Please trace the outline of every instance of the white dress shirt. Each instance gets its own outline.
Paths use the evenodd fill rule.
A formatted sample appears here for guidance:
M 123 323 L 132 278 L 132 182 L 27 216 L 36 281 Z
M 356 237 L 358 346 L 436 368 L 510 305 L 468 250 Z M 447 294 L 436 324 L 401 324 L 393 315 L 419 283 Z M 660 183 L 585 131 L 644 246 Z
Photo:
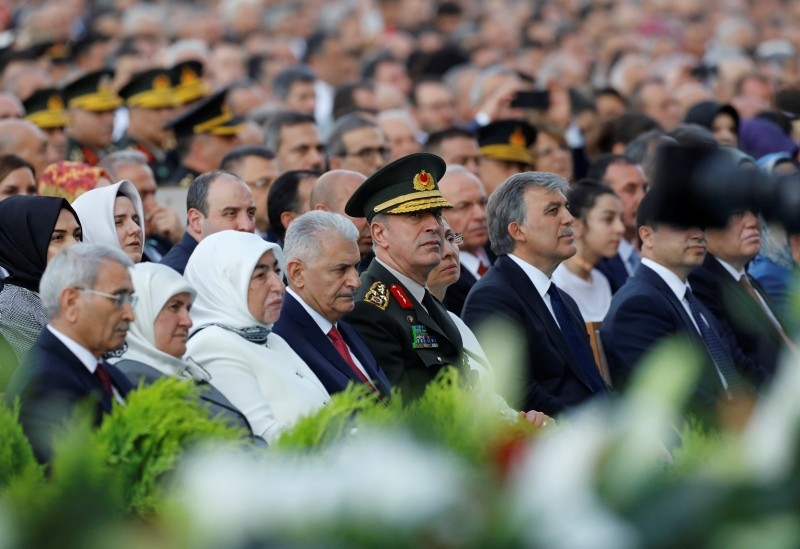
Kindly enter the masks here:
M 513 254 L 508 254 L 508 257 L 514 261 L 525 273 L 531 281 L 542 298 L 546 306 L 556 323 L 560 328 L 551 304 L 550 295 L 547 293 L 552 282 L 544 273 L 535 267 Z

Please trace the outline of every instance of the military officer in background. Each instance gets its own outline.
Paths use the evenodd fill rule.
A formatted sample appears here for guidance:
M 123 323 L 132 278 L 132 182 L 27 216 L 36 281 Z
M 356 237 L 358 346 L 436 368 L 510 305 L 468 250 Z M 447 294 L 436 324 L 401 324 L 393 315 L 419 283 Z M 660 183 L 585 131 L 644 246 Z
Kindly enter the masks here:
M 188 187 L 194 178 L 203 173 L 219 169 L 223 158 L 230 151 L 239 145 L 238 133 L 243 127 L 243 120 L 234 116 L 225 103 L 227 90 L 223 88 L 193 105 L 167 123 L 166 128 L 173 130 L 177 143 L 176 150 L 180 162 L 179 166 L 169 179 L 168 184 Z
M 135 73 L 127 84 L 120 89 L 119 94 L 123 99 L 130 114 L 128 130 L 116 145 L 119 150 L 130 149 L 136 150 L 145 155 L 158 184 L 168 181 L 177 167 L 175 159 L 169 153 L 175 146 L 175 140 L 171 131 L 164 129 L 165 124 L 174 116 L 174 110 L 177 103 L 168 70 L 163 69 L 153 69 Z
M 211 94 L 212 90 L 203 79 L 203 66 L 201 62 L 194 60 L 188 60 L 176 64 L 169 71 L 175 99 L 176 103 L 176 115 L 182 112 L 202 99 Z
M 47 164 L 66 159 L 66 149 L 67 139 L 65 131 L 69 119 L 60 90 L 53 88 L 46 88 L 35 91 L 23 102 L 26 114 L 24 118 L 38 127 L 46 134 L 48 142 L 46 156 Z
M 345 317 L 346 321 L 356 328 L 394 387 L 399 388 L 408 399 L 421 396 L 426 386 L 445 365 L 452 365 L 464 371 L 463 345 L 458 329 L 441 303 L 431 295 L 426 286 L 428 274 L 440 263 L 444 236 L 441 209 L 452 207 L 438 189 L 437 183 L 446 170 L 444 160 L 430 153 L 417 153 L 396 160 L 369 177 L 356 191 L 345 206 L 345 212 L 351 217 L 366 217 L 369 223 L 376 256 L 362 275 L 354 310 Z
M 113 143 L 113 135 L 115 110 L 122 105 L 122 100 L 111 87 L 114 71 L 104 69 L 86 74 L 67 84 L 62 91 L 63 98 L 66 105 L 69 121 L 67 128 L 67 142 L 66 159 L 70 161 L 81 162 L 95 166 L 104 155 L 115 150 Z

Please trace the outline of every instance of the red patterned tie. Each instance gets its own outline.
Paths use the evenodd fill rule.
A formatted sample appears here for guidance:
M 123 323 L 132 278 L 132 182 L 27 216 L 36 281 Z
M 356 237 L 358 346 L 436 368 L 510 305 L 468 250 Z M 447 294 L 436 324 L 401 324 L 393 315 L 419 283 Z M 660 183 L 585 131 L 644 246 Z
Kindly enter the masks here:
M 99 361 L 97 365 L 95 372 L 96 376 L 99 378 L 102 385 L 105 391 L 109 394 L 113 394 L 112 385 L 110 377 L 102 361 Z
M 482 277 L 488 272 L 489 268 L 481 262 L 480 262 L 478 267 L 477 272 L 480 277 Z
M 766 305 L 762 302 L 755 289 L 754 289 L 746 275 L 741 275 L 739 282 L 751 297 L 765 313 L 775 329 L 781 337 L 785 345 L 796 354 L 798 351 L 797 347 L 785 332 L 781 326 L 768 309 Z
M 327 334 L 337 351 L 351 368 L 361 381 L 370 387 L 374 392 L 376 389 L 370 381 L 356 364 L 351 355 L 341 334 L 335 326 L 332 326 L 330 330 Z

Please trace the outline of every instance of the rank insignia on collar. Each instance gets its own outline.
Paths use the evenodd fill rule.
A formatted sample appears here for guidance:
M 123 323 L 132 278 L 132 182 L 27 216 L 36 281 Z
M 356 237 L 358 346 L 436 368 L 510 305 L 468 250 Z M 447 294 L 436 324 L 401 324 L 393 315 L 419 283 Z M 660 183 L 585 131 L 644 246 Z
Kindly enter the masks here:
M 364 301 L 372 304 L 385 311 L 389 304 L 389 297 L 386 285 L 379 281 L 372 284 L 365 296 Z
M 413 309 L 414 306 L 411 300 L 410 300 L 401 285 L 393 284 L 390 287 L 390 291 L 395 298 L 403 309 Z

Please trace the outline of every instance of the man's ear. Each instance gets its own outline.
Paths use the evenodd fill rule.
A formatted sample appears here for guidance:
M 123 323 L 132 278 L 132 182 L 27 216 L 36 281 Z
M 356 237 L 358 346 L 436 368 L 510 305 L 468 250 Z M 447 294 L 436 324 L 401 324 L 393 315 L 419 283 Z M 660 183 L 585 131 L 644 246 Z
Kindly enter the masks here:
M 202 234 L 202 225 L 206 218 L 200 211 L 194 208 L 190 208 L 187 213 L 187 223 L 188 227 L 193 234 L 198 236 Z
M 77 322 L 79 316 L 80 306 L 79 308 L 80 290 L 70 287 L 62 290 L 62 291 L 59 295 L 59 302 L 60 312 L 59 317 L 71 324 Z
M 638 232 L 639 238 L 641 242 L 641 250 L 652 248 L 653 234 L 655 232 L 653 228 L 647 225 L 643 225 L 639 227 Z
M 305 266 L 301 260 L 297 259 L 290 259 L 286 265 L 286 274 L 289 285 L 293 288 L 302 289 L 304 286 L 304 282 Z
M 524 232 L 520 223 L 516 221 L 513 221 L 508 224 L 507 229 L 509 235 L 514 241 L 519 242 L 526 242 L 527 238 Z
M 374 245 L 378 247 L 385 248 L 388 246 L 387 235 L 387 229 L 385 225 L 378 222 L 374 221 L 369 223 L 370 231 Z
M 285 231 L 289 226 L 292 221 L 300 215 L 296 212 L 290 211 L 285 211 L 280 214 L 280 221 Z

